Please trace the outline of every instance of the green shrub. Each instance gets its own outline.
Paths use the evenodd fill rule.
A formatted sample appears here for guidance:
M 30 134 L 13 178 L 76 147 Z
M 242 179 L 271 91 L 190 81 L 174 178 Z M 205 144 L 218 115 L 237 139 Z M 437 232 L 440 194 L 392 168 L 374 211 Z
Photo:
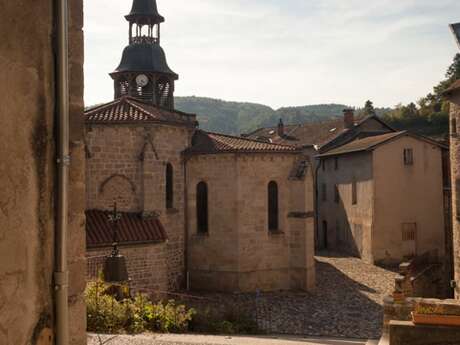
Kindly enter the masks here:
M 195 314 L 194 309 L 188 309 L 183 305 L 176 305 L 175 301 L 171 300 L 166 303 L 153 304 L 147 296 L 139 294 L 132 298 L 126 298 L 119 301 L 114 296 L 113 287 L 101 281 L 89 283 L 85 291 L 85 296 L 87 307 L 87 330 L 92 332 L 107 333 L 116 333 L 127 332 L 133 334 L 141 333 L 146 331 L 169 332 L 183 332 L 188 330 L 190 322 Z

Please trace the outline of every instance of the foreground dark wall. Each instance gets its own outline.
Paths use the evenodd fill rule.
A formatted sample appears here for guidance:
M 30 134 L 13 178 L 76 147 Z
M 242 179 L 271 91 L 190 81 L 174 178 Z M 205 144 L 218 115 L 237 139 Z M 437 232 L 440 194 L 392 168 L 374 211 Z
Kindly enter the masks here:
M 54 310 L 52 280 L 54 263 L 55 203 L 55 155 L 56 139 L 54 130 L 55 106 L 56 108 L 53 42 L 53 0 L 33 1 L 0 1 L 0 31 L 2 35 L 0 42 L 0 136 L 1 140 L 0 149 L 0 343 L 5 345 L 50 344 L 53 338 L 53 320 Z M 70 22 L 71 26 L 71 142 L 72 152 L 70 198 L 70 215 L 69 261 L 71 272 L 70 286 L 71 344 L 85 344 L 85 311 L 83 296 L 85 266 L 84 251 L 84 152 L 82 139 L 83 83 L 83 18 L 82 0 L 71 0 Z

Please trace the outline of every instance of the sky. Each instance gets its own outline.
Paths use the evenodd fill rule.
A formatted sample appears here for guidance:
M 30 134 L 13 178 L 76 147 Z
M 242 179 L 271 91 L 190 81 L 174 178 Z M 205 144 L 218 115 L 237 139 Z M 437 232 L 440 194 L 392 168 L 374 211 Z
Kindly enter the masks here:
M 169 66 L 181 77 L 176 83 L 175 96 L 198 96 L 265 104 L 274 108 L 327 103 L 337 103 L 361 107 L 368 98 L 381 107 L 416 101 L 431 91 L 433 86 L 442 79 L 458 48 L 448 27 L 449 23 L 460 22 L 460 1 L 454 0 L 157 0 L 159 11 L 166 19 L 161 28 L 161 44 L 165 51 Z M 113 82 L 109 75 L 119 64 L 123 48 L 128 44 L 128 24 L 123 17 L 131 10 L 132 0 L 85 0 L 85 101 L 87 105 L 113 100 Z

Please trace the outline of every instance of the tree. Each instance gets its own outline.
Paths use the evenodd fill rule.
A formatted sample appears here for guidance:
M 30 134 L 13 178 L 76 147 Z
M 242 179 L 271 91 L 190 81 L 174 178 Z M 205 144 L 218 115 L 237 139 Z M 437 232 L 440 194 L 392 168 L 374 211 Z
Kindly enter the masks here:
M 367 116 L 375 116 L 376 114 L 376 112 L 372 101 L 368 100 L 367 100 L 364 107 L 363 112 L 364 115 Z

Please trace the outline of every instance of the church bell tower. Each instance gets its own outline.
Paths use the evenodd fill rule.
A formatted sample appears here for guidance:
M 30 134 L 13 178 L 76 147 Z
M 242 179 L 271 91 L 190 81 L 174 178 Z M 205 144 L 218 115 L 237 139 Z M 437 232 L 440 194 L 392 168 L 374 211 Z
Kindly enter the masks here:
M 151 103 L 156 106 L 172 110 L 174 107 L 174 82 L 178 79 L 178 75 L 169 68 L 164 51 L 160 45 L 160 25 L 166 20 L 158 12 L 156 0 L 133 0 L 131 12 L 125 17 L 129 24 L 129 45 L 124 49 L 120 65 L 110 75 L 114 81 L 115 99 L 125 96 L 130 96 Z

